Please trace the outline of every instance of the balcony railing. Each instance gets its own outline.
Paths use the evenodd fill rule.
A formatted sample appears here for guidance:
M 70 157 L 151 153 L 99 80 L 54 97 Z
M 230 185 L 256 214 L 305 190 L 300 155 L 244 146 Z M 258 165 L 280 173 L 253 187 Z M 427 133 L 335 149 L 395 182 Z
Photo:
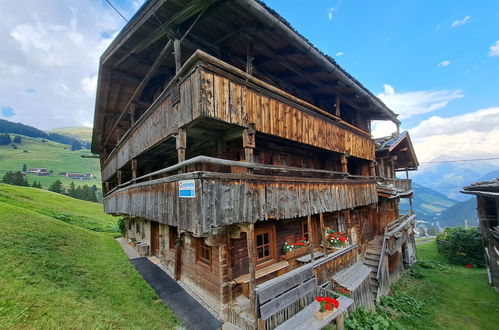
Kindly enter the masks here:
M 364 131 L 317 107 L 287 93 L 201 51 L 197 51 L 184 65 L 181 70 L 141 118 L 123 136 L 103 164 L 102 169 L 103 180 L 107 180 L 118 170 L 130 161 L 170 136 L 175 135 L 178 129 L 200 118 L 213 118 L 231 124 L 243 127 L 254 125 L 257 132 L 263 133 L 325 149 L 369 160 L 374 160 L 374 145 L 369 133 Z
M 382 180 L 383 184 L 387 185 L 391 185 L 395 187 L 395 188 L 404 192 L 407 192 L 412 191 L 412 180 L 410 179 L 398 179 L 382 178 Z

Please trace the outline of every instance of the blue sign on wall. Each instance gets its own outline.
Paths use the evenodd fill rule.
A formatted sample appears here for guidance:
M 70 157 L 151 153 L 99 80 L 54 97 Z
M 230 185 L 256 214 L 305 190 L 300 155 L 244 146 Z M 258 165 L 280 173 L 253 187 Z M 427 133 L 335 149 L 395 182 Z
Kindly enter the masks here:
M 182 198 L 194 198 L 196 197 L 195 190 L 195 180 L 183 180 L 179 181 L 179 197 Z

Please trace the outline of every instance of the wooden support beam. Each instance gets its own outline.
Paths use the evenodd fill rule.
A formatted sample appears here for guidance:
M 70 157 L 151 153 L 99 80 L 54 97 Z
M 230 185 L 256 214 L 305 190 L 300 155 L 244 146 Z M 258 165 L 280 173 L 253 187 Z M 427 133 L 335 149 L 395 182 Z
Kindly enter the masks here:
M 248 225 L 249 229 L 246 233 L 247 243 L 248 256 L 249 260 L 249 273 L 250 277 L 249 286 L 250 313 L 250 314 L 256 323 L 257 316 L 256 305 L 257 307 L 256 300 L 256 295 L 255 291 L 256 283 L 256 264 L 255 266 L 256 258 L 255 254 L 254 229 L 254 224 L 252 223 Z
M 118 185 L 121 185 L 122 183 L 122 172 L 123 171 L 119 170 L 116 172 L 117 176 L 117 181 Z
M 335 115 L 338 117 L 342 116 L 341 115 L 341 104 L 340 95 L 337 95 L 335 99 Z
M 135 103 L 132 103 L 130 106 L 130 127 L 131 125 L 132 127 L 136 120 L 136 107 L 137 107 Z
M 251 124 L 249 128 L 243 130 L 243 147 L 245 151 L 245 161 L 250 163 L 254 162 L 254 158 L 253 153 L 255 146 L 255 132 L 256 134 L 255 125 Z
M 131 161 L 131 165 L 132 179 L 136 179 L 137 177 L 137 167 L 138 169 L 137 159 L 132 159 Z
M 142 92 L 154 75 L 159 67 L 165 59 L 169 53 L 173 44 L 173 43 L 170 39 L 163 48 L 153 64 L 141 82 L 132 95 L 118 118 L 115 123 L 109 131 L 110 133 L 106 139 L 103 144 L 104 146 L 108 144 L 110 138 L 122 119 L 125 113 L 128 113 L 130 105 L 140 96 Z
M 324 215 L 322 212 L 320 213 L 319 214 L 320 229 L 321 233 L 322 244 L 325 248 L 326 237 L 325 230 L 324 218 Z
M 253 44 L 252 40 L 248 40 L 247 47 L 246 68 L 246 72 L 251 75 L 253 74 L 253 63 L 254 59 L 253 52 Z
M 186 145 L 186 134 L 185 130 L 181 129 L 178 129 L 178 134 L 176 138 L 176 146 L 178 157 L 178 162 L 180 162 L 185 161 Z
M 175 240 L 175 252 L 174 273 L 174 277 L 176 281 L 180 280 L 181 276 L 181 268 L 182 260 L 181 262 L 182 250 L 182 239 L 180 235 L 180 233 L 178 233 L 178 235 Z
M 343 153 L 340 157 L 341 157 L 341 172 L 348 173 L 348 164 L 347 155 Z
M 104 186 L 104 192 L 105 194 L 109 192 L 110 190 L 110 183 L 107 181 L 105 181 Z
M 309 233 L 310 251 L 311 257 L 311 261 L 315 260 L 314 259 L 314 247 L 315 249 L 313 230 L 312 223 L 312 219 L 311 215 L 308 215 L 307 218 L 307 224 Z
M 376 176 L 375 165 L 373 161 L 369 162 L 370 177 L 371 176 Z
M 174 42 L 174 56 L 175 62 L 176 74 L 178 74 L 180 70 L 182 65 L 181 62 L 181 44 L 179 39 L 175 39 Z

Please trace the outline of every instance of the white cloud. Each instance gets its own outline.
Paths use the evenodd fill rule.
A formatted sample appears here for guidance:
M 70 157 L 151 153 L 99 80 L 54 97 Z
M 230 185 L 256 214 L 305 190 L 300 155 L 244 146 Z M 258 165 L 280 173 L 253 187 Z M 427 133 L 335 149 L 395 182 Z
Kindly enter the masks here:
M 338 57 L 344 55 L 344 53 L 342 52 L 338 52 L 334 55 Z
M 460 20 L 456 20 L 451 24 L 451 28 L 454 28 L 460 25 L 462 25 L 470 21 L 471 17 L 472 16 L 465 16 L 464 18 Z
M 450 91 L 446 90 L 430 91 L 421 91 L 397 93 L 393 87 L 385 83 L 384 88 L 384 92 L 377 95 L 388 107 L 400 115 L 400 119 L 408 118 L 417 115 L 432 112 L 446 106 L 450 101 L 464 97 L 460 90 Z
M 333 7 L 329 7 L 327 11 L 328 19 L 330 22 L 333 18 L 333 13 L 335 12 L 335 8 Z
M 374 138 L 376 138 L 388 136 L 397 131 L 396 125 L 393 122 L 389 121 L 372 121 L 371 126 L 371 133 Z
M 450 155 L 459 159 L 466 159 L 479 158 L 484 155 L 499 155 L 499 107 L 478 110 L 467 114 L 444 118 L 437 116 L 433 116 L 428 119 L 423 121 L 417 126 L 409 130 L 410 135 L 418 156 L 419 161 L 423 162 L 432 160 L 444 155 Z
M 121 17 L 106 3 L 100 1 L 52 0 L 49 5 L 43 1 L 35 0 L 24 0 L 22 6 L 13 1 L 0 1 L 0 43 L 2 47 L 0 54 L 0 92 L 2 103 L 15 109 L 17 114 L 9 119 L 36 126 L 41 129 L 49 129 L 58 126 L 74 126 L 93 122 L 93 115 L 95 100 L 96 75 L 100 55 L 125 23 Z M 127 0 L 120 3 L 120 9 L 126 17 L 131 17 L 135 9 L 142 4 L 144 0 Z
M 497 40 L 491 47 L 490 45 L 489 52 L 489 56 L 499 56 L 499 40 Z
M 443 61 L 438 64 L 439 67 L 447 67 L 450 63 L 450 61 L 446 60 Z

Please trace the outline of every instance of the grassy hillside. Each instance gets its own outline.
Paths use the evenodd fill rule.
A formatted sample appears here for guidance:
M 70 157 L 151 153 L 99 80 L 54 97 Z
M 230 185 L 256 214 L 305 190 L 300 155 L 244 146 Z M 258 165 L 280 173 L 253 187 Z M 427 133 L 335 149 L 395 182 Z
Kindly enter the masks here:
M 418 219 L 425 220 L 430 220 L 435 213 L 441 212 L 455 204 L 457 201 L 453 200 L 438 192 L 432 189 L 425 187 L 413 182 L 414 196 L 413 202 L 413 206 L 414 210 L 418 216 Z M 407 199 L 401 199 L 401 209 L 409 209 L 409 204 Z
M 91 141 L 92 133 L 92 127 L 80 126 L 78 127 L 66 127 L 53 129 L 48 132 L 51 133 L 56 133 L 74 137 L 80 139 L 84 141 Z
M 2 196 L 0 203 L 0 255 L 0 329 L 58 329 L 63 328 L 82 329 L 171 329 L 179 325 L 176 317 L 160 302 L 155 294 L 129 262 L 117 243 L 109 233 L 99 233 L 63 222 L 47 214 L 58 214 L 73 211 L 77 214 L 87 210 L 87 220 L 110 222 L 109 218 L 101 213 L 98 204 L 92 203 L 83 205 L 81 201 L 30 188 L 0 185 Z M 64 202 L 58 203 L 55 197 L 62 198 Z M 30 202 L 25 205 L 22 200 Z
M 40 214 L 61 220 L 68 223 L 96 231 L 105 232 L 117 232 L 118 230 L 116 218 L 104 213 L 102 204 L 78 200 L 63 195 L 34 188 L 26 188 L 4 184 L 0 183 L 0 202 L 14 206 L 21 207 Z
M 98 159 L 81 158 L 81 153 L 89 153 L 89 150 L 71 151 L 69 146 L 48 140 L 44 143 L 42 138 L 33 138 L 22 136 L 22 144 L 17 144 L 18 148 L 14 149 L 10 146 L 0 146 L 0 179 L 4 175 L 6 171 L 20 171 L 24 163 L 29 168 L 46 168 L 53 171 L 53 175 L 47 176 L 27 175 L 30 185 L 34 180 L 41 181 L 42 186 L 46 189 L 55 179 L 60 179 L 67 187 L 72 181 L 78 185 L 83 184 L 101 186 L 101 181 L 97 179 L 86 181 L 70 180 L 58 175 L 58 173 L 65 172 L 70 172 L 91 173 L 98 178 L 100 178 L 100 168 Z
M 415 298 L 423 304 L 419 317 L 408 318 L 399 317 L 398 321 L 407 329 L 495 329 L 499 323 L 499 295 L 488 285 L 486 272 L 485 268 L 471 269 L 460 266 L 451 265 L 437 252 L 435 240 L 417 246 L 418 263 L 413 269 L 412 276 L 406 276 L 392 288 L 394 293 L 401 293 Z

